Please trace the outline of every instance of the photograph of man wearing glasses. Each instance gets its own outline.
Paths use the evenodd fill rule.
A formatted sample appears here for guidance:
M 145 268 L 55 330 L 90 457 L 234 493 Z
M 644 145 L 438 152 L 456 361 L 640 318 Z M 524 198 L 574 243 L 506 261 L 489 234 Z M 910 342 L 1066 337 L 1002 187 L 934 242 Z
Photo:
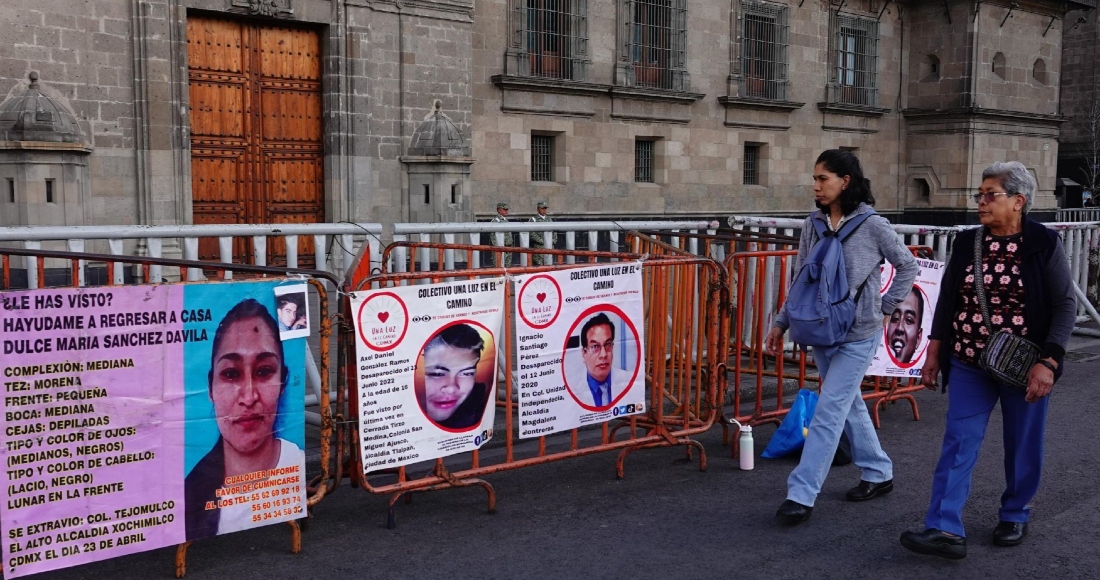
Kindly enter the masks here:
M 636 337 L 631 336 L 616 338 L 617 326 L 623 327 L 618 317 L 600 311 L 585 321 L 578 336 L 582 365 L 576 364 L 576 355 L 566 354 L 570 371 L 567 377 L 567 386 L 581 405 L 590 410 L 607 410 L 629 386 L 636 360 L 628 361 L 622 353 L 632 351 L 632 346 L 623 351 L 623 340 L 636 342 Z

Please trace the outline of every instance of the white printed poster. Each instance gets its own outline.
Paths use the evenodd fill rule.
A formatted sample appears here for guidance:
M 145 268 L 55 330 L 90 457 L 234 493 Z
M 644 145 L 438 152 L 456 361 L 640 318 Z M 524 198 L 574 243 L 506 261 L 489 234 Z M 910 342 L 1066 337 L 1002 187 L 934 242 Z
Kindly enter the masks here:
M 643 362 L 643 316 L 641 262 L 601 264 L 587 267 L 515 277 L 516 331 L 518 347 L 518 388 L 520 412 L 519 438 L 529 438 L 607 421 L 617 417 L 641 413 L 645 411 L 645 388 Z
M 391 468 L 479 449 L 492 436 L 497 374 L 496 363 L 503 313 L 505 280 L 470 280 L 363 291 L 350 294 L 355 323 L 361 456 L 365 472 Z
M 919 378 L 927 350 L 934 311 L 939 298 L 944 262 L 916 259 L 920 269 L 912 289 L 888 318 L 883 328 L 881 342 L 867 374 L 877 376 Z M 887 263 L 882 269 L 882 293 L 887 290 L 895 275 L 894 267 Z

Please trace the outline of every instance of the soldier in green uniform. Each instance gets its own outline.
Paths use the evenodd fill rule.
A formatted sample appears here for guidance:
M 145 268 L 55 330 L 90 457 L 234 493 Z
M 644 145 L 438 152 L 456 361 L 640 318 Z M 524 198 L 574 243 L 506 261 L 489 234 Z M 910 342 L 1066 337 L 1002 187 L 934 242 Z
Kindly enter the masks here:
M 542 222 L 548 223 L 554 221 L 551 217 L 547 215 L 548 205 L 545 201 L 539 201 L 536 207 L 537 213 L 529 221 L 537 223 Z M 544 232 L 540 231 L 534 231 L 530 233 L 531 247 L 536 248 L 543 248 L 544 244 Z M 552 265 L 554 262 L 553 256 L 545 255 L 533 255 L 532 262 L 534 266 L 546 265 Z M 557 233 L 551 233 L 551 247 L 556 246 L 557 240 Z
M 509 204 L 500 201 L 497 205 L 497 215 L 490 221 L 493 223 L 508 223 L 509 221 L 507 217 L 509 209 Z M 503 234 L 503 247 L 513 247 L 513 235 L 510 231 Z M 502 254 L 502 267 L 511 267 L 512 255 L 509 251 Z M 490 245 L 497 245 L 495 233 L 489 233 Z M 493 262 L 496 266 L 496 255 L 494 252 L 493 257 Z

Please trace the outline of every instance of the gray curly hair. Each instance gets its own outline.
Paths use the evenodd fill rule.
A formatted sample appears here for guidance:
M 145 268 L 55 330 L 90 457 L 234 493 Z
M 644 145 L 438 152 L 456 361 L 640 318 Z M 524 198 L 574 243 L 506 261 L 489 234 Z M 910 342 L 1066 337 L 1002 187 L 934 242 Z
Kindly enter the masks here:
M 1037 181 L 1022 163 L 1015 161 L 997 162 L 987 167 L 982 174 L 982 180 L 993 178 L 1000 181 L 1006 193 L 1010 195 L 1022 195 L 1025 199 L 1025 204 L 1021 213 L 1026 215 L 1032 208 L 1037 187 Z

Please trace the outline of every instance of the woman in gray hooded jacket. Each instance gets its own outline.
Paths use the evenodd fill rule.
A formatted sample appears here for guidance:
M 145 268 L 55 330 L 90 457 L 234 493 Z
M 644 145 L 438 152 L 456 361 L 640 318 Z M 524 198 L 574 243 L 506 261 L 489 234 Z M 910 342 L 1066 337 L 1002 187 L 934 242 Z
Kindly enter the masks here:
M 910 291 L 919 269 L 914 256 L 899 240 L 890 223 L 880 215 L 871 215 L 843 240 L 844 263 L 849 287 L 856 298 L 854 323 L 841 343 L 826 349 L 814 348 L 814 359 L 821 377 L 820 397 L 811 422 L 800 462 L 789 476 L 787 499 L 779 508 L 776 516 L 785 523 L 796 524 L 808 519 L 829 469 L 843 431 L 851 442 L 853 463 L 862 470 L 861 482 L 846 493 L 849 501 L 865 501 L 893 490 L 892 462 L 881 447 L 861 394 L 860 385 L 877 349 L 885 322 Z M 849 219 L 872 210 L 874 199 L 857 158 L 848 151 L 828 149 L 819 156 L 815 165 L 813 190 L 818 211 L 813 212 L 803 224 L 795 270 L 799 269 L 818 239 L 813 220 L 823 220 L 829 231 L 838 232 Z M 774 356 L 782 356 L 783 334 L 790 328 L 785 304 L 766 338 L 766 349 Z M 880 293 L 880 265 L 884 258 L 896 268 L 896 275 L 885 294 Z

